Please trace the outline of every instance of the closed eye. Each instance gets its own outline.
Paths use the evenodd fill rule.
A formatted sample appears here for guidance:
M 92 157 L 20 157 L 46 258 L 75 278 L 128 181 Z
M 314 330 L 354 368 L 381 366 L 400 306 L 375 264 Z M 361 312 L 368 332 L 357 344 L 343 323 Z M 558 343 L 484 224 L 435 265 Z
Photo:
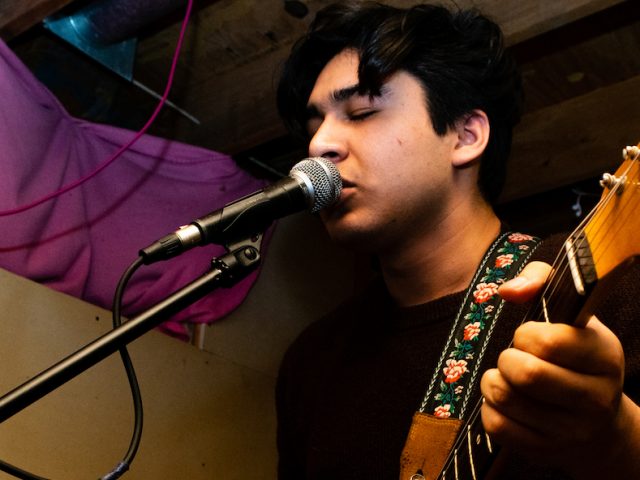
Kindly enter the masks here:
M 376 113 L 377 113 L 377 110 L 357 110 L 359 111 L 350 112 L 348 115 L 349 120 L 357 122 L 357 121 L 361 121 L 371 116 Z

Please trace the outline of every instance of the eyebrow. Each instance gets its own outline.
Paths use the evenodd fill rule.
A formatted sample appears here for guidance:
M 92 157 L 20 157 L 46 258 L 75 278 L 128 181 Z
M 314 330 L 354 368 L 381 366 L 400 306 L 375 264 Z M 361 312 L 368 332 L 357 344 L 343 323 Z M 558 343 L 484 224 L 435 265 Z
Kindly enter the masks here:
M 342 103 L 357 95 L 362 95 L 361 87 L 358 83 L 353 85 L 335 90 L 331 93 L 330 98 L 332 103 Z M 319 111 L 316 105 L 312 104 L 308 104 L 305 112 L 307 119 L 315 117 L 319 115 Z M 383 96 L 386 92 L 386 87 L 383 85 L 379 94 L 374 96 Z
M 330 97 L 331 103 L 341 103 L 346 101 L 358 93 L 359 88 L 357 84 L 335 90 L 331 93 Z M 305 113 L 306 119 L 311 118 L 319 116 L 319 111 L 318 107 L 314 104 L 311 103 L 306 106 Z
M 331 95 L 331 100 L 337 103 L 345 101 L 356 95 L 359 96 L 368 95 L 372 98 L 385 96 L 389 91 L 388 85 L 384 82 L 377 90 L 375 94 L 369 89 L 363 89 L 362 85 L 357 84 L 333 91 Z
M 360 87 L 357 83 L 356 85 L 354 85 L 339 89 L 332 92 L 331 97 L 331 101 L 338 103 L 343 102 L 360 93 Z

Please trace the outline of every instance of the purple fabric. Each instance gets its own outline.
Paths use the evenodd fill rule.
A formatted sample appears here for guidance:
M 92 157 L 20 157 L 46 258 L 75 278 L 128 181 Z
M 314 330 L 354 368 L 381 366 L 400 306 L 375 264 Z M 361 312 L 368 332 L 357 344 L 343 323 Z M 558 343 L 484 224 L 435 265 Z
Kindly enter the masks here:
M 263 186 L 262 182 L 241 171 L 228 156 L 201 148 L 144 135 L 134 146 L 98 175 L 71 192 L 23 213 L 0 217 L 0 267 L 108 309 L 119 278 L 140 249 L 185 223 Z M 0 41 L 0 152 L 1 164 L 0 211 L 7 211 L 34 201 L 91 172 L 134 136 L 134 132 L 72 118 L 49 91 L 41 85 L 6 45 Z M 131 280 L 124 297 L 123 311 L 127 316 L 142 311 L 208 270 L 211 259 L 225 251 L 214 245 L 194 249 L 177 258 L 140 269 Z M 256 271 L 234 287 L 216 291 L 177 315 L 161 327 L 169 333 L 185 338 L 187 333 L 182 322 L 211 322 L 227 314 L 241 303 L 257 276 Z

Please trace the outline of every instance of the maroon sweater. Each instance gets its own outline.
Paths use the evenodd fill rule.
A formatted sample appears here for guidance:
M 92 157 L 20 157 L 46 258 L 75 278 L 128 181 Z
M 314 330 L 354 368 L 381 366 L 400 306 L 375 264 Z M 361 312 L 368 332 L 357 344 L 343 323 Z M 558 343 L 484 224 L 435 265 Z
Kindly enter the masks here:
M 279 480 L 359 480 L 398 480 L 399 460 L 414 412 L 418 409 L 465 292 L 455 293 L 422 305 L 405 308 L 395 307 L 382 282 L 378 279 L 364 292 L 305 330 L 286 353 L 279 375 L 276 395 L 278 420 Z M 636 401 L 640 400 L 640 314 L 640 305 L 636 300 L 640 291 L 640 267 L 634 266 L 617 279 L 616 286 L 596 309 L 596 314 L 621 338 L 627 358 L 625 391 Z M 522 321 L 528 307 L 509 305 L 503 311 L 482 364 L 483 370 L 495 365 L 498 354 L 510 343 L 513 331 Z M 539 466 L 543 461 L 534 463 L 513 457 L 504 477 L 510 479 L 559 479 L 567 477 Z M 562 237 L 552 237 L 536 250 L 534 258 L 551 262 L 560 248 Z M 479 398 L 477 385 L 475 395 Z

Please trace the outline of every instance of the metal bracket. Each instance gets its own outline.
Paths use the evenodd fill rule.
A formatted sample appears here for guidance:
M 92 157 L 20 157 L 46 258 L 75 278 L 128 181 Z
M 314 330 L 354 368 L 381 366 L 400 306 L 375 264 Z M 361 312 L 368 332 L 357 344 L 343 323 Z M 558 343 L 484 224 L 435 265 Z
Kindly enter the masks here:
M 71 15 L 55 15 L 44 19 L 43 23 L 45 28 L 86 54 L 108 69 L 129 81 L 133 82 L 133 72 L 137 43 L 137 38 L 127 39 L 117 43 L 109 44 L 99 44 L 91 41 L 87 36 L 88 25 L 86 16 L 81 11 Z

